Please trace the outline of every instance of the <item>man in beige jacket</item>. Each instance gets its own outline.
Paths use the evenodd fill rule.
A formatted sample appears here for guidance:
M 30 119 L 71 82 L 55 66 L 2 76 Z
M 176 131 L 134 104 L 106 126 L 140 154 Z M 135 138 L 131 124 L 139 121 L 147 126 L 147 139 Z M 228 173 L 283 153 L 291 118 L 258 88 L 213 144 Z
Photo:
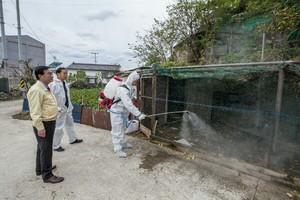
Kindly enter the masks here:
M 49 67 L 45 66 L 39 66 L 35 68 L 35 74 L 37 81 L 29 90 L 27 95 L 29 104 L 30 114 L 32 120 L 34 132 L 38 143 L 37 147 L 36 162 L 36 175 L 42 175 L 43 181 L 46 183 L 58 183 L 64 180 L 64 178 L 53 175 L 52 170 L 57 167 L 52 165 L 52 150 L 53 138 L 55 127 L 56 120 L 58 113 L 58 106 L 55 98 L 48 86 L 49 83 L 53 81 L 53 75 Z

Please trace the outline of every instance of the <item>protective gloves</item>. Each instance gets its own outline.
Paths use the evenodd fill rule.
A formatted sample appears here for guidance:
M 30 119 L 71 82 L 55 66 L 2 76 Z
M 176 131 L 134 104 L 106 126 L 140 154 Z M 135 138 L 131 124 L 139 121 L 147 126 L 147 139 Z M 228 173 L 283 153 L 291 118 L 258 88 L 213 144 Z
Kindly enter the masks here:
M 141 120 L 145 119 L 146 115 L 142 113 L 139 117 L 138 115 L 138 119 Z

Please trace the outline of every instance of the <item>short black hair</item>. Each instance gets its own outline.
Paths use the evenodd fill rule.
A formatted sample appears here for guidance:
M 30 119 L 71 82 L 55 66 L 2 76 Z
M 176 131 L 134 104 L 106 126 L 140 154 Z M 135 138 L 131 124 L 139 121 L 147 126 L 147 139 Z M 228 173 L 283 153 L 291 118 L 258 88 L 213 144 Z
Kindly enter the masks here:
M 49 69 L 51 67 L 45 66 L 37 66 L 34 71 L 35 75 L 38 81 L 40 79 L 38 75 L 44 75 L 44 71 Z
M 62 70 L 68 70 L 64 67 L 60 67 L 56 69 L 56 74 L 60 73 Z

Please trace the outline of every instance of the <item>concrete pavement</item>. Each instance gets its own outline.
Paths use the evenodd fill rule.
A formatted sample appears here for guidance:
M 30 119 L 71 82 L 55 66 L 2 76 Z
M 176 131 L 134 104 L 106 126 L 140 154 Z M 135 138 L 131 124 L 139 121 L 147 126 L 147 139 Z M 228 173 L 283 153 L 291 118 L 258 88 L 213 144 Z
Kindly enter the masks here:
M 26 199 L 30 200 L 39 199 L 82 199 L 93 200 L 97 199 L 116 200 L 164 199 L 215 200 L 223 199 L 234 200 L 251 200 L 255 193 L 255 199 L 262 199 L 279 200 L 289 199 L 286 194 L 290 189 L 274 185 L 251 177 L 239 175 L 238 173 L 201 160 L 196 157 L 193 161 L 184 154 L 149 142 L 135 137 L 129 137 L 129 142 L 133 144 L 135 148 L 125 151 L 130 155 L 124 159 L 118 158 L 113 152 L 110 132 L 79 124 L 75 124 L 75 129 L 84 142 L 79 144 L 69 145 L 66 133 L 62 142 L 65 152 L 53 152 L 53 164 L 58 165 L 53 174 L 65 177 L 64 182 L 56 184 L 43 183 L 42 178 L 35 176 L 35 160 L 36 142 L 31 125 L 31 121 L 12 119 L 12 115 L 20 112 L 22 108 L 22 100 L 0 102 L 0 170 L 1 174 L 0 183 L 0 199 Z

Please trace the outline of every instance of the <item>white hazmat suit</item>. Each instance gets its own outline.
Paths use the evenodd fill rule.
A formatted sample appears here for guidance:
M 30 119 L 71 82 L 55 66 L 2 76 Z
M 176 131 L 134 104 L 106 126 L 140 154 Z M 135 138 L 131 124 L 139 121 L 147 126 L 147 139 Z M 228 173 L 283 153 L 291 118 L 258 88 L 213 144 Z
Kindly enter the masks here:
M 71 143 L 78 139 L 78 137 L 74 129 L 73 125 L 74 123 L 72 115 L 73 106 L 71 102 L 70 96 L 70 92 L 69 88 L 66 83 L 66 86 L 69 105 L 67 108 L 65 105 L 66 99 L 65 92 L 63 86 L 63 82 L 60 80 L 56 78 L 54 81 L 49 84 L 49 86 L 52 92 L 55 96 L 58 104 L 59 113 L 56 122 L 56 126 L 53 141 L 53 149 L 57 149 L 62 146 L 61 145 L 61 140 L 63 136 L 64 126 L 65 128 L 69 138 L 69 142 Z
M 122 148 L 133 148 L 130 144 L 125 142 L 125 136 L 126 124 L 128 117 L 128 116 L 131 112 L 134 116 L 140 117 L 138 116 L 146 116 L 140 112 L 133 104 L 132 100 L 135 92 L 133 87 L 132 84 L 134 81 L 139 80 L 140 77 L 136 71 L 133 71 L 128 77 L 125 83 L 122 84 L 126 86 L 127 87 L 118 87 L 114 100 L 116 103 L 113 104 L 110 110 L 110 116 L 112 128 L 112 139 L 114 146 L 114 152 L 120 157 L 127 157 L 126 153 L 122 151 Z

